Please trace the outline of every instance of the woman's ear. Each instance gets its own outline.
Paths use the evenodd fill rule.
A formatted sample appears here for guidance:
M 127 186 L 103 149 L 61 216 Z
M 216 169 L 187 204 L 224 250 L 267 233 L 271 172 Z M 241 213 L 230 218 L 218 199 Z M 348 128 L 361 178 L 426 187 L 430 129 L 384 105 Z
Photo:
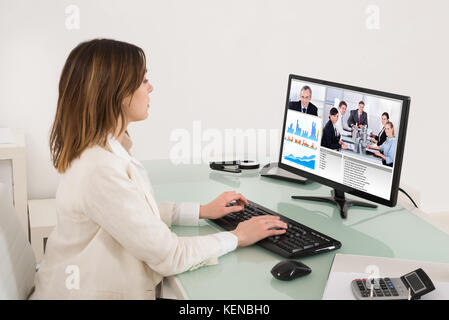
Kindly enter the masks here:
M 131 95 L 126 97 L 122 100 L 122 108 L 130 107 L 131 105 L 132 96 Z

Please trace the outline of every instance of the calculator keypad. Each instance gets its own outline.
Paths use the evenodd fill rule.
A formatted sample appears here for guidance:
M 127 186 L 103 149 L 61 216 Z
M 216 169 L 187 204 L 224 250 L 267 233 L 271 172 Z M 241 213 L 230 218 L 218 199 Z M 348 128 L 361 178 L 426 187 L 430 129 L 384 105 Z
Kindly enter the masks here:
M 370 297 L 371 293 L 371 285 L 374 285 L 373 292 L 373 297 L 386 297 L 399 296 L 399 295 L 395 287 L 390 278 L 383 278 L 374 280 L 374 284 L 370 284 L 368 279 L 356 279 L 355 281 L 358 288 L 362 297 L 366 298 Z

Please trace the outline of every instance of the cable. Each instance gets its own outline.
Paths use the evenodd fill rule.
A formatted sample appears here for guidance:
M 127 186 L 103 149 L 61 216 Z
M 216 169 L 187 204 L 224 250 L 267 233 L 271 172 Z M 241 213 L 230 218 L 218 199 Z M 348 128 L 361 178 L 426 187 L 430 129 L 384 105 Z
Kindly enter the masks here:
M 415 202 L 408 193 L 401 188 L 399 188 L 399 191 L 403 192 L 411 201 L 414 205 L 417 209 L 418 207 Z

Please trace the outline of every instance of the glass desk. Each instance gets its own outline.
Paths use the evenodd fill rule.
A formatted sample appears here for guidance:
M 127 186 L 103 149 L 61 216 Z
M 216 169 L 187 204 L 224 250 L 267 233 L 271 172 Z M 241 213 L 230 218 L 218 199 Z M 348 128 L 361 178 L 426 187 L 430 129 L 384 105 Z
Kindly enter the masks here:
M 219 264 L 185 272 L 176 276 L 189 299 L 235 299 L 239 300 L 268 299 L 321 299 L 324 291 L 335 253 L 355 254 L 449 263 L 449 236 L 399 205 L 393 208 L 381 205 L 376 209 L 353 207 L 349 209 L 347 220 L 341 219 L 338 209 L 330 204 L 290 199 L 291 195 L 330 196 L 330 188 L 314 183 L 303 185 L 268 178 L 260 177 L 257 170 L 249 170 L 239 175 L 210 170 L 208 165 L 173 165 L 168 159 L 155 161 L 141 161 L 147 170 L 157 201 L 193 202 L 208 203 L 222 192 L 233 190 L 241 193 L 247 198 L 279 213 L 326 234 L 342 242 L 342 249 L 305 258 L 297 259 L 312 268 L 312 273 L 304 277 L 288 282 L 277 280 L 270 273 L 271 268 L 284 258 L 255 245 L 248 247 L 240 248 L 219 258 Z M 172 231 L 181 236 L 204 235 L 224 230 L 203 219 L 199 227 L 172 226 Z M 356 198 L 348 194 L 347 198 Z
M 355 152 L 354 150 L 346 149 L 340 149 L 339 152 L 343 153 L 350 156 L 355 156 L 379 165 L 382 165 L 382 159 L 378 157 L 373 154 L 376 150 L 369 149 L 359 152 Z M 341 140 L 348 144 L 352 145 L 355 149 L 356 145 L 355 142 L 352 138 L 352 137 L 347 136 L 343 136 L 342 135 Z M 367 151 L 370 150 L 372 151 Z

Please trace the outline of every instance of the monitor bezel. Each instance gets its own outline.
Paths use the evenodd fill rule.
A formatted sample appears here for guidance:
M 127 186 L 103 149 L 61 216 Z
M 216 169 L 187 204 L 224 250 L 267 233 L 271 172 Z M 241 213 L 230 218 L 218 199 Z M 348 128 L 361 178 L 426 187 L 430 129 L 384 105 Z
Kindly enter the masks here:
M 396 206 L 400 181 L 405 144 L 409 111 L 411 100 L 409 96 L 400 95 L 371 89 L 318 79 L 291 74 L 289 76 L 286 101 L 284 115 L 283 125 L 281 135 L 281 143 L 279 156 L 278 167 L 311 180 L 318 182 L 329 187 L 337 189 L 349 194 L 368 200 L 391 207 Z M 402 106 L 399 133 L 397 137 L 397 143 L 395 161 L 393 169 L 393 177 L 389 199 L 385 199 L 375 195 L 347 186 L 343 184 L 320 176 L 285 164 L 281 162 L 284 142 L 284 138 L 287 116 L 291 85 L 292 80 L 298 80 L 311 83 L 345 89 L 392 99 L 402 100 Z

